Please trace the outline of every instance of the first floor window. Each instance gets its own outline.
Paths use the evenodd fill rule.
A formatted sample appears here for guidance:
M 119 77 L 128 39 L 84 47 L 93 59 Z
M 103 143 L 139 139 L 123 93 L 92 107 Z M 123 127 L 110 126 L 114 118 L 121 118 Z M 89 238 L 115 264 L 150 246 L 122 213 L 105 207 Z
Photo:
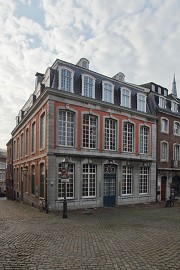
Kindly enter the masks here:
M 35 165 L 32 165 L 31 170 L 31 193 L 35 195 Z
M 148 168 L 146 167 L 142 167 L 140 168 L 139 181 L 139 193 L 142 194 L 147 194 L 148 192 Z
M 178 122 L 174 122 L 174 134 L 176 135 L 180 135 L 180 123 Z
M 33 122 L 32 127 L 32 152 L 35 152 L 36 146 L 36 124 L 37 123 Z
M 64 185 L 66 185 L 66 197 L 70 199 L 70 198 L 74 198 L 74 166 L 73 164 L 69 164 L 68 174 L 69 178 L 69 182 L 67 183 L 63 183 L 65 182 L 61 181 L 61 174 L 62 166 L 60 162 L 58 170 L 58 198 L 62 199 L 63 197 L 64 199 Z
M 83 180 L 82 193 L 83 197 L 95 197 L 96 195 L 96 165 L 92 164 L 84 164 L 83 167 Z
M 123 166 L 122 182 L 122 193 L 123 195 L 127 195 L 132 194 L 132 167 L 127 166 Z
M 180 161 L 180 145 L 176 144 L 178 145 L 174 145 L 174 160 L 179 161 Z
M 40 166 L 40 197 L 43 197 L 44 199 L 45 195 L 44 189 L 45 187 L 45 168 L 44 163 L 41 163 Z

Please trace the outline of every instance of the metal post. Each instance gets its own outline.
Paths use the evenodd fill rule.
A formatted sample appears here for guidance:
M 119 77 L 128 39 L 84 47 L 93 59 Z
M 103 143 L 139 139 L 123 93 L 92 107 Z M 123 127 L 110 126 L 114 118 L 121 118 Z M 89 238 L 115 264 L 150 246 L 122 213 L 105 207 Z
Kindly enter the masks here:
M 64 182 L 64 195 L 63 208 L 63 218 L 67 218 L 67 206 L 66 193 L 66 182 Z

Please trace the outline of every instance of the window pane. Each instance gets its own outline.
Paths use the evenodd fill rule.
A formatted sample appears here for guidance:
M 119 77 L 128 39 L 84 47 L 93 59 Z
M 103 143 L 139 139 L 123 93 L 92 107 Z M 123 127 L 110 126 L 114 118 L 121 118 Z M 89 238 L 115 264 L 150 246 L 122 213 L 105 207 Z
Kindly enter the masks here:
M 58 140 L 58 144 L 64 146 L 73 146 L 74 144 L 74 113 L 72 112 L 61 110 L 59 110 L 59 125 Z

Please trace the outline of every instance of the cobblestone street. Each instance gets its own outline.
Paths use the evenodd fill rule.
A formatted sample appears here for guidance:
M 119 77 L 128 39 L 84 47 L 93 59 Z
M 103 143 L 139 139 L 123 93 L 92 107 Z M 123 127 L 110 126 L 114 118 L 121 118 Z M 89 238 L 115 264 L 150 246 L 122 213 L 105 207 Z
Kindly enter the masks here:
M 104 208 L 89 210 L 90 212 L 84 210 L 68 211 L 68 219 L 62 219 L 62 213 L 48 214 L 39 212 L 39 210 L 16 202 L 5 200 L 0 200 L 0 269 L 22 269 L 41 270 L 46 269 L 50 270 L 61 269 L 75 269 L 79 270 L 88 269 L 159 269 L 180 269 L 180 203 L 175 203 L 175 206 L 171 208 L 165 208 L 163 203 L 131 206 L 123 206 L 107 209 Z

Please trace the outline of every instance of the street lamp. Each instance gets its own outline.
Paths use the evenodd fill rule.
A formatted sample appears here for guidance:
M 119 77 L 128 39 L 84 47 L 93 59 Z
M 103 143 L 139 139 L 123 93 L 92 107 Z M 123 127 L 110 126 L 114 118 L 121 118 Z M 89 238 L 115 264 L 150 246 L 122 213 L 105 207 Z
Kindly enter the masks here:
M 61 166 L 61 182 L 64 183 L 64 194 L 63 209 L 63 218 L 67 218 L 67 205 L 66 194 L 66 190 L 67 186 L 66 185 L 69 181 L 68 168 L 69 170 L 69 160 L 70 159 L 66 158 L 62 161 Z

